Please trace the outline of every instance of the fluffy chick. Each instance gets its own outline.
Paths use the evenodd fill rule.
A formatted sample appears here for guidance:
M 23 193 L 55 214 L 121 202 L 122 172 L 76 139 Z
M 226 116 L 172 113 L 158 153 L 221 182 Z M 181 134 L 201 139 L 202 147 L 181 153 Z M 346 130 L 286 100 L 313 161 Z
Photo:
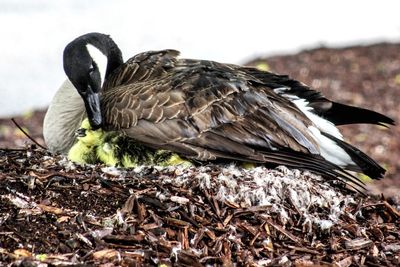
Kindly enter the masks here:
M 77 142 L 69 149 L 68 158 L 72 161 L 82 164 L 92 164 L 101 163 L 108 166 L 131 167 L 136 167 L 142 165 L 157 165 L 161 166 L 182 165 L 187 167 L 193 165 L 190 161 L 182 159 L 178 154 L 163 150 L 154 150 L 134 141 L 134 140 L 124 135 L 117 132 L 106 132 L 101 129 L 92 130 L 88 119 L 85 119 L 76 133 L 77 137 Z
M 101 129 L 95 130 L 91 130 L 91 128 L 88 119 L 82 120 L 81 127 L 75 133 L 77 141 L 75 143 L 71 148 L 68 153 L 68 157 L 71 161 L 82 164 L 86 163 L 91 164 L 95 164 L 98 158 L 96 154 L 97 147 L 101 144 L 104 138 L 104 133 Z

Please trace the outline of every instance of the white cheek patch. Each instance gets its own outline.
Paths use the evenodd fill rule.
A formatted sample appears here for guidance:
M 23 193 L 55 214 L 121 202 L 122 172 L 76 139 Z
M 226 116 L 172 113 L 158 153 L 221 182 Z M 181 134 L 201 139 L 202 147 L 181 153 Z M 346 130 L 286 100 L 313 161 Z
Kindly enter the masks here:
M 96 64 L 99 70 L 101 78 L 101 86 L 103 86 L 103 83 L 105 79 L 105 75 L 107 67 L 108 60 L 106 55 L 105 55 L 96 47 L 90 44 L 87 44 L 86 47 L 89 53 L 93 60 Z

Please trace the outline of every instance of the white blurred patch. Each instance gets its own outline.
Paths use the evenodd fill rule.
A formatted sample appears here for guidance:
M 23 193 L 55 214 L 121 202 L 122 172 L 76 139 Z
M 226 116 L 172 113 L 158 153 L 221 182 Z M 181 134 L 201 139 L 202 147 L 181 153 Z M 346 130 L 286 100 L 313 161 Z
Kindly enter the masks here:
M 118 168 L 114 167 L 105 167 L 101 168 L 101 171 L 106 174 L 113 177 L 123 177 L 125 174 L 125 172 Z

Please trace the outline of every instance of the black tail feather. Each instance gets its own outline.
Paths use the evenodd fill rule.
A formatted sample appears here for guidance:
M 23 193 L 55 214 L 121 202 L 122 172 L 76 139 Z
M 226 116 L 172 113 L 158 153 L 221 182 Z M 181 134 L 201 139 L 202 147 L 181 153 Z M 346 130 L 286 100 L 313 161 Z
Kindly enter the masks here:
M 260 79 L 264 84 L 273 89 L 277 88 L 286 87 L 287 91 L 285 89 L 284 94 L 294 95 L 309 102 L 309 106 L 314 108 L 314 112 L 319 116 L 323 117 L 337 125 L 364 123 L 371 124 L 376 124 L 386 126 L 386 124 L 395 125 L 394 120 L 377 112 L 370 110 L 342 104 L 328 100 L 321 93 L 314 90 L 304 84 L 292 79 L 286 75 L 278 75 L 273 73 L 261 71 L 255 68 L 246 68 L 246 71 L 258 79 Z
M 332 107 L 321 114 L 319 114 L 336 125 L 353 124 L 361 123 L 383 125 L 381 126 L 386 126 L 386 124 L 394 125 L 396 123 L 392 119 L 384 115 L 374 111 L 357 107 L 342 104 L 334 102 L 332 102 Z
M 382 179 L 386 171 L 375 161 L 370 157 L 360 150 L 353 146 L 325 132 L 320 132 L 325 136 L 333 140 L 350 156 L 352 160 L 360 169 L 363 173 L 373 179 Z M 350 166 L 348 169 L 351 170 L 355 169 Z

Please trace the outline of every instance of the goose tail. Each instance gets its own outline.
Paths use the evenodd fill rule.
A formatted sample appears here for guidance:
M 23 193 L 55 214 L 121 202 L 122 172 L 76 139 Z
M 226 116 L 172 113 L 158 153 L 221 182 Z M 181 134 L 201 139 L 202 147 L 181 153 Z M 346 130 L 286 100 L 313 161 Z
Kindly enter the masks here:
M 344 150 L 351 159 L 354 164 L 345 166 L 343 167 L 351 171 L 361 172 L 373 179 L 382 179 L 386 171 L 375 161 L 370 157 L 360 150 L 353 146 L 339 139 L 332 135 L 325 132 L 321 132 L 321 134 L 335 142 L 337 146 Z
M 336 125 L 355 124 L 361 123 L 383 125 L 381 126 L 393 125 L 395 124 L 394 120 L 384 115 L 374 111 L 370 110 L 343 104 L 332 102 L 331 108 L 327 110 L 322 114 L 319 114 L 326 118 L 331 122 Z

